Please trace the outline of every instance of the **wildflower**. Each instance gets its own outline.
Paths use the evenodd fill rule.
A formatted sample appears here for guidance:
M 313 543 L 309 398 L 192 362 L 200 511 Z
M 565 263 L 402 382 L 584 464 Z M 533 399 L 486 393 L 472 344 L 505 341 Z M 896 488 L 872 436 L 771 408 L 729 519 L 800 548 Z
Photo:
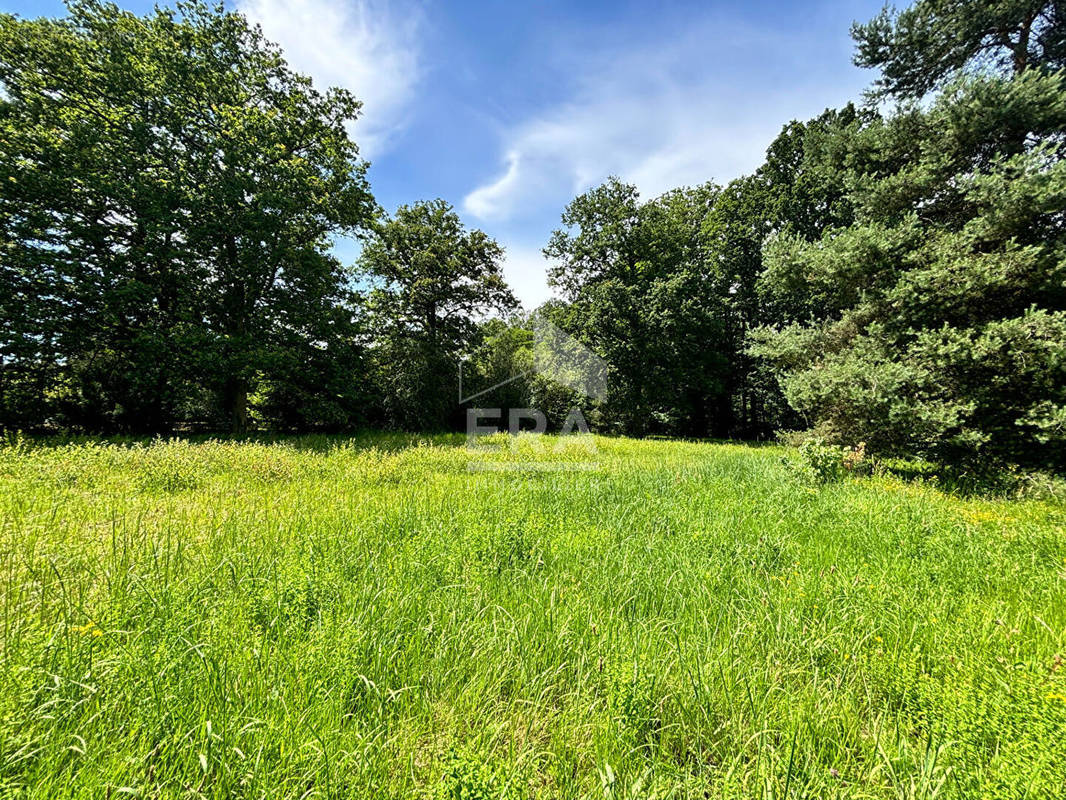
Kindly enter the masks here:
M 1046 696 L 1046 699 L 1051 700 L 1058 700 L 1066 703 L 1066 695 L 1058 693 L 1051 693 Z
M 883 642 L 883 638 L 880 636 L 875 636 L 875 641 L 879 643 Z
M 98 637 L 103 635 L 103 632 L 94 622 L 90 622 L 81 626 L 74 626 L 73 630 L 82 635 L 86 635 L 94 637 Z

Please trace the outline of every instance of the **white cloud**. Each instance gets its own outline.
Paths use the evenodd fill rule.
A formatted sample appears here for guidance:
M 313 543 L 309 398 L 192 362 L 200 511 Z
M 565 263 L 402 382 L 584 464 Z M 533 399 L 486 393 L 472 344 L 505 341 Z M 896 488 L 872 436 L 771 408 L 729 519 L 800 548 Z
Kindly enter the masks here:
M 503 221 L 530 216 L 561 205 L 613 173 L 637 185 L 646 198 L 680 185 L 693 185 L 712 179 L 723 181 L 754 170 L 762 161 L 766 146 L 791 117 L 808 117 L 854 94 L 855 76 L 839 74 L 839 66 L 828 62 L 838 73 L 827 79 L 825 53 L 812 53 L 803 36 L 717 25 L 705 25 L 651 46 L 621 45 L 582 57 L 584 64 L 570 65 L 580 76 L 573 91 L 559 103 L 531 115 L 504 131 L 502 170 L 466 195 L 463 208 L 483 220 Z M 791 68 L 787 89 L 780 73 Z
M 546 273 L 549 263 L 544 257 L 540 249 L 536 247 L 527 247 L 514 244 L 505 244 L 505 257 L 503 265 L 503 271 L 508 284 L 526 308 L 532 310 L 550 298 L 552 294 L 548 286 Z
M 513 151 L 506 156 L 507 167 L 503 175 L 494 181 L 479 188 L 468 194 L 464 200 L 464 205 L 467 210 L 479 217 L 488 218 L 519 189 L 518 182 L 522 179 L 521 170 L 521 156 L 518 151 Z
M 380 0 L 238 0 L 237 8 L 253 22 L 261 25 L 267 38 L 280 44 L 290 65 L 297 70 L 310 76 L 321 90 L 335 85 L 348 89 L 363 103 L 362 115 L 351 130 L 364 156 L 371 158 L 389 148 L 391 140 L 403 126 L 419 75 L 418 45 L 420 14 L 414 6 L 387 5 Z

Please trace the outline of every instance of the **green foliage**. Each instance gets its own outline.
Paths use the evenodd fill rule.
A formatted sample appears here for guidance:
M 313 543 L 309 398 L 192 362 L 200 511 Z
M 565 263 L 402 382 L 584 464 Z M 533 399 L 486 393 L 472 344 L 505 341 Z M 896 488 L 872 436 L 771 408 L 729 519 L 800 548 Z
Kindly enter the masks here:
M 451 206 L 439 199 L 400 207 L 394 217 L 377 225 L 360 258 L 361 269 L 376 285 L 369 297 L 371 324 L 377 332 L 376 360 L 390 422 L 403 428 L 439 430 L 447 426 L 457 410 L 458 360 L 476 346 L 480 337 L 478 319 L 492 311 L 504 313 L 516 310 L 517 301 L 502 277 L 503 249 L 481 230 L 467 230 Z
M 1011 81 L 974 81 L 943 94 L 929 111 L 911 110 L 885 121 L 875 121 L 850 134 L 852 199 L 858 216 L 852 227 L 828 232 L 817 243 L 781 236 L 767 249 L 768 265 L 762 281 L 767 294 L 807 292 L 818 318 L 755 331 L 753 352 L 777 364 L 789 402 L 824 436 L 836 442 L 866 441 L 874 453 L 923 455 L 947 461 L 997 459 L 1037 466 L 1061 467 L 1060 409 L 1066 402 L 1066 265 L 1061 217 L 1066 207 L 1066 161 L 1056 137 L 1066 123 L 1063 78 L 1030 72 Z
M 943 494 L 930 484 L 880 474 L 821 484 L 795 481 L 784 449 L 597 437 L 593 471 L 471 472 L 462 436 L 376 434 L 350 438 L 314 436 L 263 441 L 57 441 L 15 437 L 0 449 L 0 647 L 0 794 L 28 799 L 59 797 L 351 797 L 626 798 L 802 796 L 858 799 L 1007 797 L 1024 786 L 1032 797 L 1055 797 L 1066 780 L 1066 672 L 1061 632 L 1066 626 L 1066 505 Z M 545 447 L 475 457 L 532 467 L 560 464 L 550 436 Z
M 701 236 L 701 259 L 705 269 L 720 271 L 716 289 L 728 307 L 730 368 L 728 384 L 732 396 L 730 407 L 717 412 L 733 416 L 730 434 L 754 438 L 768 438 L 776 429 L 796 427 L 797 419 L 781 391 L 769 363 L 754 356 L 745 346 L 745 336 L 754 327 L 810 314 L 813 303 L 807 288 L 793 285 L 790 291 L 764 292 L 760 278 L 767 264 L 763 246 L 774 233 L 803 241 L 817 239 L 825 230 L 850 224 L 854 214 L 842 180 L 838 141 L 840 132 L 857 126 L 872 114 L 859 111 L 850 105 L 838 111 L 828 110 L 814 120 L 788 123 L 768 148 L 766 161 L 753 175 L 734 180 L 719 194 L 702 225 Z
M 720 189 L 711 184 L 689 190 L 677 190 L 642 204 L 635 188 L 613 179 L 573 200 L 561 217 L 566 228 L 555 232 L 544 254 L 558 262 L 550 271 L 550 281 L 564 293 L 568 303 L 547 309 L 552 322 L 584 343 L 607 362 L 609 394 L 604 415 L 612 429 L 639 433 L 672 432 L 705 437 L 712 428 L 722 434 L 728 429 L 729 417 L 714 413 L 717 407 L 728 406 L 728 363 L 729 343 L 723 285 L 717 274 L 706 274 L 699 256 L 702 224 Z
M 578 403 L 596 429 L 626 434 L 768 438 L 777 430 L 806 427 L 829 447 L 865 441 L 875 456 L 932 459 L 974 474 L 1009 463 L 1046 471 L 1066 468 L 1066 161 L 1062 133 L 1066 126 L 1065 45 L 1062 3 L 1040 0 L 922 1 L 853 27 L 857 64 L 881 70 L 875 99 L 899 101 L 896 109 L 846 106 L 785 125 L 755 172 L 722 186 L 706 183 L 642 200 L 636 188 L 613 178 L 573 199 L 545 249 L 559 298 L 523 314 L 502 276 L 503 249 L 482 231 L 468 229 L 443 199 L 404 205 L 384 219 L 369 193 L 365 165 L 347 131 L 361 104 L 346 91 L 312 86 L 242 15 L 197 0 L 138 16 L 94 0 L 74 0 L 63 18 L 28 20 L 0 14 L 0 314 L 0 428 L 153 432 L 205 429 L 340 430 L 374 424 L 419 431 L 450 429 L 462 422 L 458 365 L 463 364 L 463 394 L 490 408 L 538 407 L 556 427 Z M 606 362 L 607 396 L 590 407 L 571 389 L 534 370 L 533 329 L 546 320 L 569 334 Z M 357 273 L 343 267 L 329 251 L 336 235 L 365 238 Z
M 500 408 L 504 427 L 510 410 L 534 407 L 542 411 L 549 411 L 536 392 L 540 384 L 534 372 L 534 336 L 532 315 L 519 312 L 504 318 L 491 319 L 480 325 L 478 342 L 463 363 L 463 395 L 474 398 L 464 405 L 468 407 Z
M 850 474 L 860 475 L 869 474 L 871 466 L 866 457 L 864 443 L 851 447 L 828 444 L 818 438 L 809 438 L 798 446 L 798 461 L 787 461 L 802 477 L 816 484 L 826 484 L 840 481 Z
M 799 290 L 789 298 L 758 291 L 764 240 L 776 230 L 804 239 L 816 238 L 830 226 L 849 224 L 853 215 L 836 164 L 835 131 L 852 128 L 871 115 L 849 106 L 840 111 L 828 111 L 808 123 L 789 123 L 767 150 L 767 162 L 753 176 L 737 179 L 722 189 L 712 184 L 672 191 L 643 203 L 634 187 L 611 180 L 575 199 L 563 214 L 564 229 L 556 231 L 544 253 L 557 261 L 550 278 L 566 299 L 545 309 L 554 323 L 577 336 L 606 360 L 610 374 L 608 403 L 601 409 L 604 428 L 635 433 L 764 437 L 795 420 L 769 368 L 745 349 L 745 336 L 752 327 L 810 306 Z
M 293 365 L 327 358 L 339 361 L 351 351 L 351 295 L 344 270 L 327 251 L 330 235 L 356 232 L 374 213 L 361 160 L 343 125 L 356 117 L 360 104 L 344 90 L 319 91 L 287 67 L 279 51 L 240 15 L 194 1 L 139 17 L 106 3 L 72 2 L 66 18 L 29 20 L 0 15 L 0 266 L 2 311 L 13 322 L 0 341 L 4 373 L 0 425 L 68 424 L 91 429 L 167 430 L 183 419 L 246 427 L 247 397 L 260 380 L 275 388 L 334 396 L 336 384 L 295 379 Z
M 899 13 L 887 7 L 870 23 L 853 25 L 852 33 L 857 42 L 856 65 L 882 70 L 877 85 L 882 93 L 908 97 L 919 97 L 945 84 L 968 68 L 987 69 L 1017 74 L 1032 68 L 1054 71 L 1066 65 L 1066 10 L 1059 0 L 1000 0 L 996 2 L 958 2 L 954 0 L 919 0 Z
M 475 756 L 459 754 L 453 751 L 448 758 L 445 773 L 436 796 L 437 800 L 521 800 L 525 797 L 517 782 L 510 778 L 505 770 L 482 762 Z
M 617 729 L 618 738 L 636 748 L 651 748 L 660 734 L 664 699 L 656 690 L 656 676 L 647 673 L 638 661 L 616 667 L 608 671 L 606 677 L 607 708 Z

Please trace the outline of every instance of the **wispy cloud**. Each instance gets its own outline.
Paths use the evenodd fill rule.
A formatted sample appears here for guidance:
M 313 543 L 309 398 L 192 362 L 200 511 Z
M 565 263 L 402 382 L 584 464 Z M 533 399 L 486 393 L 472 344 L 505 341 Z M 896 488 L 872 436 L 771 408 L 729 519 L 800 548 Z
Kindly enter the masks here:
M 827 78 L 825 52 L 813 53 L 802 37 L 745 28 L 706 24 L 642 46 L 621 45 L 584 56 L 567 67 L 580 74 L 572 91 L 557 104 L 543 108 L 505 129 L 501 144 L 501 170 L 465 195 L 464 209 L 483 220 L 504 221 L 535 215 L 547 205 L 556 207 L 613 173 L 636 184 L 647 197 L 677 186 L 700 183 L 710 179 L 726 180 L 757 168 L 770 141 L 789 118 L 809 116 L 850 94 L 840 89 L 845 80 L 857 84 L 856 76 Z M 743 73 L 743 87 L 736 79 Z
M 476 189 L 467 195 L 464 201 L 464 207 L 470 212 L 482 218 L 490 218 L 499 213 L 510 209 L 510 204 L 522 190 L 528 191 L 530 187 L 522 187 L 523 181 L 528 182 L 531 177 L 527 168 L 523 167 L 525 143 L 519 141 L 520 149 L 513 150 L 506 155 L 507 166 L 503 174 L 493 181 Z
M 406 3 L 386 3 L 381 0 L 238 0 L 236 7 L 252 21 L 261 25 L 266 36 L 281 45 L 288 61 L 297 70 L 311 76 L 319 87 L 338 86 L 348 89 L 363 102 L 362 117 L 354 124 L 352 133 L 364 156 L 371 158 L 385 151 L 404 124 L 420 73 L 418 44 L 421 15 L 417 6 Z
M 539 247 L 528 247 L 513 243 L 505 243 L 505 256 L 503 266 L 504 274 L 508 284 L 526 308 L 532 310 L 551 297 L 552 293 L 548 287 L 546 271 L 549 265 Z

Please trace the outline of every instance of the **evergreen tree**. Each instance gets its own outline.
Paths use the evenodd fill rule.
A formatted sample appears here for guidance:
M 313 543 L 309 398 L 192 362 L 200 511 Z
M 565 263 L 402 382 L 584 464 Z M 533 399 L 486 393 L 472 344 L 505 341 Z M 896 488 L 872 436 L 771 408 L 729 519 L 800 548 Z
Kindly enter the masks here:
M 855 209 L 855 224 L 827 231 L 816 243 L 784 234 L 769 244 L 763 286 L 768 296 L 806 294 L 810 319 L 756 332 L 754 352 L 772 359 L 780 369 L 787 398 L 822 435 L 847 443 L 866 442 L 872 451 L 925 455 L 948 460 L 991 458 L 1043 466 L 1062 466 L 1066 421 L 1066 161 L 1061 132 L 1066 128 L 1066 94 L 1063 75 L 1030 69 L 1009 77 L 990 72 L 961 80 L 942 93 L 930 109 L 907 105 L 889 119 L 872 121 L 844 136 L 847 194 Z
M 878 17 L 865 24 L 855 24 L 851 31 L 857 43 L 856 65 L 882 70 L 875 93 L 907 98 L 918 98 L 957 79 L 965 72 L 998 71 L 1017 75 L 1034 68 L 1051 72 L 1066 66 L 1066 4 L 1059 0 L 919 0 L 900 13 L 886 7 Z

